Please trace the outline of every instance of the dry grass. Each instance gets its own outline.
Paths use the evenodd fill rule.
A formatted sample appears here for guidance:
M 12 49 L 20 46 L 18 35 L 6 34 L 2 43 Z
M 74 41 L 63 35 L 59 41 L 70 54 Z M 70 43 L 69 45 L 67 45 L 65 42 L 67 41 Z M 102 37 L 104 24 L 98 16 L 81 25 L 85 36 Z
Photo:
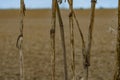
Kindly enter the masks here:
M 24 54 L 25 66 L 24 64 L 25 70 L 25 80 L 50 80 L 51 78 L 51 66 L 50 39 L 49 31 L 51 27 L 51 11 L 49 10 L 28 10 L 26 13 L 25 21 L 24 34 Z M 116 40 L 116 35 L 109 31 L 109 28 L 112 27 L 115 29 L 117 28 L 117 10 L 113 10 L 111 9 L 109 10 L 97 10 L 96 12 L 95 25 L 93 37 L 93 42 L 91 58 L 91 64 L 89 76 L 89 80 L 113 80 L 115 62 L 116 50 L 115 52 Z M 15 10 L 0 10 L 0 62 L 0 80 L 19 80 L 20 75 L 19 72 L 19 55 L 15 45 L 16 45 L 16 40 L 18 36 L 19 32 L 19 11 Z M 57 39 L 56 46 L 56 78 L 59 80 L 64 79 L 63 62 L 63 57 L 61 43 L 59 28 L 58 26 L 59 24 L 57 22 L 57 26 L 56 30 L 58 31 L 56 34 L 56 41 Z M 62 16 L 65 26 L 65 33 L 67 52 L 68 70 L 69 74 L 68 75 L 69 79 L 71 79 L 72 72 L 71 69 L 70 65 L 71 65 L 70 46 L 69 39 L 70 39 L 69 30 L 68 16 L 69 12 L 65 10 L 62 10 Z M 76 56 L 75 54 L 76 60 L 76 71 L 77 75 L 82 76 L 83 69 L 82 65 L 82 54 L 80 49 L 81 47 L 81 42 L 79 37 L 79 33 L 76 27 L 75 30 L 75 47 Z M 75 10 L 78 19 L 82 30 L 85 35 L 85 39 L 86 41 L 87 33 L 88 26 L 89 24 L 90 10 Z

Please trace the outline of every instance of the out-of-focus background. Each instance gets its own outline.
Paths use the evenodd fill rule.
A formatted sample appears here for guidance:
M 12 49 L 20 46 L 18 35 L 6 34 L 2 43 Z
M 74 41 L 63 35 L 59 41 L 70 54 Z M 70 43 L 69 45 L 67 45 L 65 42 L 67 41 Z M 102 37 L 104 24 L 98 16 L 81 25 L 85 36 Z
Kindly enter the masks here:
M 24 18 L 24 41 L 23 45 L 24 59 L 24 66 L 25 80 L 51 80 L 51 48 L 50 39 L 51 17 L 51 1 L 53 0 L 25 0 L 26 8 L 27 6 L 26 14 Z M 115 68 L 116 50 L 116 46 L 117 24 L 117 12 L 118 0 L 98 0 L 96 4 L 97 8 L 95 16 L 95 20 L 93 34 L 93 38 L 91 54 L 91 64 L 89 74 L 89 80 L 113 80 L 114 72 Z M 16 44 L 17 38 L 19 34 L 20 20 L 19 12 L 20 0 L 0 0 L 0 54 L 0 80 L 19 80 L 20 76 L 19 71 L 19 55 L 17 47 L 16 49 Z M 91 5 L 90 0 L 74 0 L 74 4 L 75 12 L 86 41 L 87 43 L 88 26 L 89 28 L 90 18 L 90 12 L 91 14 L 90 5 Z M 68 73 L 69 80 L 72 80 L 71 62 L 72 60 L 70 45 L 69 25 L 69 21 L 68 14 L 69 16 L 68 4 L 63 2 L 60 6 L 62 8 L 61 11 L 62 16 L 64 24 L 65 34 L 65 38 L 67 54 L 68 69 L 69 75 Z M 60 31 L 58 21 L 57 19 L 56 34 L 56 80 L 62 80 L 64 79 L 63 62 L 63 57 L 61 44 Z M 82 61 L 81 44 L 81 38 L 75 23 L 74 22 L 75 42 L 75 46 L 76 68 L 76 73 L 77 77 L 82 77 L 83 75 L 83 65 Z

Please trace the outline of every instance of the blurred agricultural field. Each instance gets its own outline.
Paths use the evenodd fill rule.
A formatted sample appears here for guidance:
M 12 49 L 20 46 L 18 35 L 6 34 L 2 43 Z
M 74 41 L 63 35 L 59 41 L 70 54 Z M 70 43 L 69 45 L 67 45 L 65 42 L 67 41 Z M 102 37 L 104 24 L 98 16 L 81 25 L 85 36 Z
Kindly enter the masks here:
M 51 78 L 51 51 L 50 38 L 51 18 L 51 10 L 27 10 L 24 22 L 24 50 L 24 58 L 25 76 L 25 80 L 50 80 Z M 116 50 L 116 38 L 117 18 L 117 9 L 99 9 L 101 10 L 96 10 L 95 19 L 95 23 L 93 33 L 93 42 L 91 54 L 91 63 L 89 75 L 89 80 L 112 80 L 113 78 L 115 66 Z M 19 11 L 17 10 L 0 10 L 0 80 L 19 80 L 19 55 L 18 50 L 16 47 L 16 41 L 19 34 Z M 62 80 L 64 75 L 63 72 L 63 57 L 61 45 L 61 41 L 59 27 L 58 23 L 57 22 L 56 35 L 56 79 L 58 80 Z M 68 18 L 69 11 L 67 10 L 63 10 L 61 11 L 64 24 L 65 34 L 66 44 L 67 54 L 68 68 L 69 74 L 69 78 L 70 80 L 72 76 L 71 65 L 71 58 L 70 45 L 69 16 Z M 81 38 L 77 29 L 77 27 L 75 27 L 75 42 L 76 72 L 77 75 L 82 76 L 83 70 L 82 56 L 81 49 Z M 90 20 L 90 11 L 89 9 L 87 10 L 75 10 L 75 12 L 81 28 L 83 32 L 85 37 L 87 37 L 88 28 Z M 76 24 L 73 25 L 76 26 Z M 87 40 L 87 38 L 84 39 Z

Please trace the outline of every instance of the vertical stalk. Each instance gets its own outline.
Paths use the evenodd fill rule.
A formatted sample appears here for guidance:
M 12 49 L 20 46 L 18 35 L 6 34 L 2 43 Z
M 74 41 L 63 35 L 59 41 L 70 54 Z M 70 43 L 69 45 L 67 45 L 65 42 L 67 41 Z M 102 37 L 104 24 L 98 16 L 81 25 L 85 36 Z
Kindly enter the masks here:
M 95 8 L 96 0 L 91 0 L 91 16 L 89 28 L 88 34 L 88 38 L 87 51 L 88 59 L 87 63 L 88 61 L 88 66 L 90 66 L 90 55 L 92 43 L 92 37 L 94 24 L 95 10 Z
M 74 32 L 73 19 L 73 13 L 74 15 L 73 10 L 73 0 L 68 0 L 70 13 L 69 14 L 69 20 L 70 34 L 70 41 L 72 54 L 72 68 L 73 76 L 73 80 L 77 79 L 76 78 L 75 75 L 76 77 L 75 72 L 75 52 L 74 39 Z
M 18 37 L 16 45 L 19 51 L 19 55 L 20 67 L 20 80 L 24 80 L 24 62 L 23 49 L 22 42 L 23 44 L 23 21 L 25 14 L 25 7 L 24 0 L 20 0 L 20 35 Z
M 21 47 L 19 48 L 20 58 L 20 76 L 21 80 L 24 80 L 24 58 L 23 54 L 22 45 L 23 39 L 21 42 Z M 23 34 L 23 19 L 25 15 L 25 7 L 24 0 L 21 0 L 21 8 L 20 6 L 21 10 L 20 14 L 21 16 L 21 18 L 20 27 L 21 25 L 20 30 L 22 36 Z M 22 37 L 21 36 L 21 38 L 22 38 Z M 20 38 L 20 40 L 21 40 L 21 39 Z
M 91 16 L 89 28 L 88 35 L 88 42 L 86 50 L 86 62 L 84 66 L 85 70 L 85 80 L 88 80 L 88 69 L 90 65 L 90 55 L 92 42 L 92 37 L 93 29 L 94 21 L 95 11 L 96 1 L 98 0 L 91 0 Z
M 56 58 L 55 53 L 55 35 L 56 21 L 56 0 L 52 0 L 52 26 L 50 31 L 51 45 L 52 50 L 51 48 L 52 52 L 52 57 L 51 61 L 52 67 L 52 80 L 55 80 L 55 59 L 56 61 L 55 56 Z
M 120 0 L 118 0 L 118 28 L 117 41 L 117 46 L 116 44 L 117 52 L 117 61 L 116 65 L 117 65 L 116 71 L 114 76 L 114 80 L 120 80 Z
M 57 7 L 56 5 L 57 10 L 58 20 L 59 20 L 60 30 L 62 43 L 63 52 L 64 64 L 64 70 L 65 80 L 68 80 L 68 74 L 67 67 L 67 63 L 66 52 L 65 39 L 64 31 L 64 27 L 61 15 L 58 3 L 56 2 Z

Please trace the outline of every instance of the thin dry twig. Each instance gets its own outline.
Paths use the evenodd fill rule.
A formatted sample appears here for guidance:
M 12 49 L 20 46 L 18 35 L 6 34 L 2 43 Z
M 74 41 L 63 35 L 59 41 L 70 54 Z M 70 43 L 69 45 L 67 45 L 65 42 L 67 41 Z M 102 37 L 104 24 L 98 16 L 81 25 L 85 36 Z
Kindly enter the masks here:
M 21 0 L 20 3 L 20 35 L 18 37 L 16 45 L 19 50 L 20 66 L 20 80 L 24 80 L 24 59 L 23 56 L 24 58 L 23 53 L 23 49 L 22 45 L 23 41 L 23 21 L 25 14 L 26 9 L 25 8 L 24 0 Z
M 76 74 L 75 69 L 75 52 L 74 39 L 74 32 L 73 19 L 74 16 L 72 15 L 74 14 L 73 11 L 73 0 L 68 0 L 70 13 L 69 14 L 69 20 L 70 34 L 70 41 L 71 45 L 72 57 L 72 68 L 73 76 L 73 80 L 76 80 L 76 75 L 75 72 Z
M 93 29 L 94 25 L 93 27 L 94 23 L 95 12 L 95 8 L 96 0 L 91 0 L 91 15 L 89 28 L 88 35 L 88 41 L 86 53 L 88 55 L 88 59 L 87 63 L 89 63 L 86 65 L 90 66 L 90 51 L 91 53 L 90 49 L 91 51 L 92 39 Z
M 56 61 L 55 56 L 56 58 L 55 53 L 55 35 L 56 21 L 56 0 L 52 0 L 52 26 L 50 32 L 51 43 L 52 57 L 51 61 L 52 67 L 52 80 L 55 80 L 55 59 Z
M 85 71 L 85 80 L 88 80 L 88 69 L 90 65 L 90 55 L 92 42 L 92 38 L 93 28 L 94 22 L 95 12 L 95 8 L 97 0 L 91 0 L 91 15 L 89 28 L 88 35 L 88 43 L 86 49 L 86 59 L 84 60 L 86 60 L 84 65 Z
M 64 60 L 64 68 L 65 80 L 68 80 L 68 74 L 67 67 L 67 63 L 66 52 L 65 39 L 64 31 L 64 27 L 61 15 L 58 3 L 56 2 L 57 7 L 56 5 L 57 10 L 58 20 L 59 20 L 60 30 L 62 43 L 63 54 Z
M 117 61 L 116 66 L 117 64 L 116 68 L 117 66 L 116 71 L 114 76 L 114 80 L 120 80 L 120 0 L 119 0 L 118 5 L 118 27 L 117 40 L 117 46 L 116 44 L 117 51 Z

